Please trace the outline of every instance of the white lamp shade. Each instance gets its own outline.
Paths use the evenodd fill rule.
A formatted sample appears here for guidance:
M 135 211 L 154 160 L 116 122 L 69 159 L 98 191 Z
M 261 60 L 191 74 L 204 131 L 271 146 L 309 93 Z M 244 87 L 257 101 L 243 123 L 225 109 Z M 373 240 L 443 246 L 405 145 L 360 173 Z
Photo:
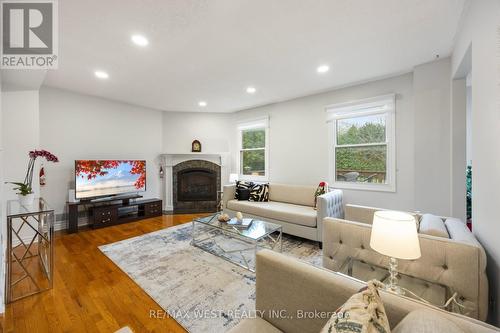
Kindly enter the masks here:
M 419 241 L 415 219 L 412 215 L 406 213 L 394 211 L 376 211 L 374 215 L 370 241 L 370 245 L 372 249 L 382 254 L 393 258 L 410 260 L 420 258 L 421 255 Z
M 231 183 L 235 183 L 238 179 L 238 174 L 234 173 L 231 173 L 229 178 L 229 182 Z

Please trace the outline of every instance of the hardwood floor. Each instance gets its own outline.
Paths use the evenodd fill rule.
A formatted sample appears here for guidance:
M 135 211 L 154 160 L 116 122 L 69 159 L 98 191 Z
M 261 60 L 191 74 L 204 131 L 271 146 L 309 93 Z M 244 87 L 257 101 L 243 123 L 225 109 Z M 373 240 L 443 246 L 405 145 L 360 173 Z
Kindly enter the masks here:
M 160 306 L 153 300 L 123 272 L 98 250 L 98 246 L 133 237 L 175 225 L 191 221 L 193 217 L 208 214 L 197 214 L 195 215 L 165 215 L 161 217 L 101 229 L 80 231 L 76 234 L 56 233 L 55 242 L 54 289 L 50 290 L 7 305 L 2 325 L 4 332 L 29 333 L 48 332 L 103 332 L 110 333 L 127 325 L 135 332 L 186 332 L 173 318 L 151 318 L 151 311 L 161 311 Z

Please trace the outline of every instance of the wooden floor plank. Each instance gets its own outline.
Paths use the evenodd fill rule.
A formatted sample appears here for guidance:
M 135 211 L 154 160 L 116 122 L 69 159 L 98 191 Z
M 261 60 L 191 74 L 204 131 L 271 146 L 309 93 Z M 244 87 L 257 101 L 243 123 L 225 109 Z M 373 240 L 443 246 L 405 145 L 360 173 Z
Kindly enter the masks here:
M 90 229 L 81 231 L 76 234 L 57 233 L 55 239 L 54 289 L 7 305 L 5 314 L 0 325 L 3 332 L 28 333 L 104 332 L 109 333 L 127 325 L 135 332 L 179 333 L 186 331 L 172 318 L 150 318 L 150 310 L 155 311 L 161 309 L 139 286 L 99 251 L 98 246 L 126 239 L 191 221 L 195 217 L 207 214 L 186 214 L 182 215 L 169 215 L 117 226 L 94 230 Z

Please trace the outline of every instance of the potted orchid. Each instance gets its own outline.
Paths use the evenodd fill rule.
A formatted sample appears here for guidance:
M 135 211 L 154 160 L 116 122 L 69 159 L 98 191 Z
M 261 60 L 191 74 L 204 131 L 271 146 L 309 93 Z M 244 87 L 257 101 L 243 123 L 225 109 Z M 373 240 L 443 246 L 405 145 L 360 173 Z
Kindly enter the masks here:
M 57 157 L 51 153 L 45 150 L 35 150 L 29 152 L 29 161 L 27 170 L 24 182 L 8 182 L 17 186 L 12 189 L 17 191 L 18 196 L 19 200 L 22 205 L 31 205 L 34 200 L 34 194 L 32 188 L 32 184 L 34 167 L 36 159 L 39 157 L 45 158 L 49 162 L 53 162 L 55 163 L 59 161 Z

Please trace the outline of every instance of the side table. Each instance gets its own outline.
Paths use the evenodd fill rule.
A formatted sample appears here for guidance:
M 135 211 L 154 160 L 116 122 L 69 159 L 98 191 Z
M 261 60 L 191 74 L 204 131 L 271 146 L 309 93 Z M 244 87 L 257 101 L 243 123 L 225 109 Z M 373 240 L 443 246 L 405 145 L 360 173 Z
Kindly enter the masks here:
M 54 232 L 54 210 L 47 204 L 43 198 L 36 198 L 32 205 L 23 205 L 17 200 L 7 201 L 7 243 L 6 266 L 6 285 L 5 302 L 9 303 L 20 299 L 53 288 L 54 244 L 53 240 Z

